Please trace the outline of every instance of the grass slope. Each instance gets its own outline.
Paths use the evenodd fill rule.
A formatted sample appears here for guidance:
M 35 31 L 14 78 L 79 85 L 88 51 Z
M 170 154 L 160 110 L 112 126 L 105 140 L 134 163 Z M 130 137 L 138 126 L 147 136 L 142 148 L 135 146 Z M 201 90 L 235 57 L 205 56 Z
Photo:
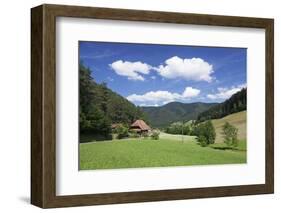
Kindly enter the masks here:
M 246 163 L 246 152 L 242 151 L 228 150 L 215 149 L 211 147 L 202 147 L 197 144 L 195 138 L 190 136 L 186 136 L 183 144 L 181 140 L 181 136 L 172 136 L 167 134 L 161 135 L 159 140 L 143 139 L 125 139 L 106 142 L 97 142 L 80 144 L 80 170 L 95 169 L 105 169 L 128 168 L 155 167 L 172 166 L 204 165 L 213 164 L 229 164 Z
M 245 141 L 246 139 L 246 111 L 242 111 L 237 113 L 231 114 L 220 119 L 213 119 L 212 122 L 215 128 L 216 132 L 216 143 L 222 143 L 223 141 L 223 137 L 221 133 L 222 133 L 222 128 L 225 123 L 225 122 L 229 122 L 230 124 L 236 126 L 234 127 L 238 128 L 238 139 L 241 140 Z

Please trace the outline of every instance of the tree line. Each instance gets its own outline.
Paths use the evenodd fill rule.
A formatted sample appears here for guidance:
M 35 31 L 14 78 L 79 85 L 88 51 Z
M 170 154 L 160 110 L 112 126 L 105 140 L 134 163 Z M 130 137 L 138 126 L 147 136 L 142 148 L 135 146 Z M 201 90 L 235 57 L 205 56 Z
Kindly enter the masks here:
M 227 115 L 245 110 L 246 110 L 247 100 L 247 90 L 248 89 L 244 88 L 242 90 L 238 92 L 233 95 L 228 99 L 222 103 L 218 104 L 219 105 L 214 106 L 207 110 L 203 112 L 198 115 L 197 122 L 201 122 L 212 119 L 216 119 L 221 118 Z
M 200 123 L 194 122 L 196 121 L 182 122 L 175 122 L 165 129 L 165 132 L 171 134 L 185 135 L 189 135 L 196 136 L 196 138 L 198 142 L 202 147 L 206 147 L 207 146 L 215 143 L 216 135 L 217 137 L 216 132 L 213 124 L 211 120 L 208 120 Z M 224 142 L 227 146 L 232 147 L 237 147 L 238 145 L 238 129 L 226 121 L 223 126 L 222 131 L 221 133 L 224 139 Z
M 169 125 L 164 131 L 169 134 L 177 134 L 190 135 L 194 135 L 195 121 L 191 121 L 193 120 L 186 122 L 175 122 Z

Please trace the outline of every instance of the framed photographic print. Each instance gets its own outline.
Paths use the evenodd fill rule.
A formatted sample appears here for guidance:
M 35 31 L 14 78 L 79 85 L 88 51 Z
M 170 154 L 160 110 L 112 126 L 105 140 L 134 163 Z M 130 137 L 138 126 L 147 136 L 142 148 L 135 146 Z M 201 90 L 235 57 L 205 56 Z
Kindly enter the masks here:
M 31 9 L 31 49 L 32 103 L 31 180 L 31 203 L 42 208 L 184 199 L 274 193 L 274 38 L 274 23 L 272 19 L 191 14 L 57 5 L 42 5 Z

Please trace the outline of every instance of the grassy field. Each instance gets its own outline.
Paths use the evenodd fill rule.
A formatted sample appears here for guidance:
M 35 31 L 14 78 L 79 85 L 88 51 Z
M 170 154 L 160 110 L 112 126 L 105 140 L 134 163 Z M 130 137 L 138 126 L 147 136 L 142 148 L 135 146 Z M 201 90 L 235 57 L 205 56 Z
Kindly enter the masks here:
M 126 139 L 101 142 L 84 143 L 80 144 L 80 170 L 97 169 L 130 168 L 154 167 L 173 166 L 203 165 L 218 164 L 231 164 L 246 163 L 246 151 L 222 149 L 221 147 L 202 147 L 198 145 L 194 137 L 190 136 L 184 137 L 184 142 L 182 143 L 182 136 L 177 136 L 165 134 L 161 134 L 159 140 L 143 139 Z
M 223 142 L 223 138 L 221 132 L 222 132 L 222 128 L 224 124 L 226 121 L 238 128 L 238 139 L 244 141 L 246 140 L 246 111 L 242 111 L 242 112 L 235 113 L 224 117 L 220 119 L 216 119 L 212 120 L 212 122 L 215 128 L 216 132 L 216 143 L 221 143 Z
M 80 143 L 80 170 L 101 169 L 133 168 L 152 167 L 175 166 L 206 165 L 217 164 L 231 164 L 246 163 L 246 111 L 237 113 L 232 114 L 223 118 L 212 120 L 217 134 L 216 143 L 206 147 L 201 147 L 197 142 L 194 136 L 173 135 L 161 132 L 159 140 L 154 140 L 141 138 L 116 140 L 84 143 Z M 222 143 L 223 139 L 221 134 L 222 130 L 222 127 L 226 121 L 238 128 L 239 145 L 235 148 L 229 148 L 226 144 Z M 86 142 L 89 138 L 85 138 Z

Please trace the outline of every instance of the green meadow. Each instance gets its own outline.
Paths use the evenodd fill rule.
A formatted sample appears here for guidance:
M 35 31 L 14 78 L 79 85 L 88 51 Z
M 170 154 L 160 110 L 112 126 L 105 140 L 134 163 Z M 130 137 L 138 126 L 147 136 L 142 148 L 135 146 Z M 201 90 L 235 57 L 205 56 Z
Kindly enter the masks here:
M 230 149 L 222 143 L 206 147 L 201 147 L 197 142 L 194 136 L 169 135 L 161 132 L 159 140 L 153 140 L 149 138 L 125 139 L 99 142 L 81 143 L 80 146 L 80 170 L 105 169 L 130 168 L 157 167 L 170 166 L 210 165 L 215 164 L 237 164 L 246 163 L 246 144 L 245 140 L 240 142 L 238 147 L 234 149 Z

